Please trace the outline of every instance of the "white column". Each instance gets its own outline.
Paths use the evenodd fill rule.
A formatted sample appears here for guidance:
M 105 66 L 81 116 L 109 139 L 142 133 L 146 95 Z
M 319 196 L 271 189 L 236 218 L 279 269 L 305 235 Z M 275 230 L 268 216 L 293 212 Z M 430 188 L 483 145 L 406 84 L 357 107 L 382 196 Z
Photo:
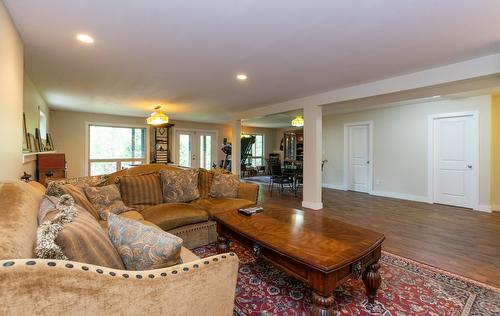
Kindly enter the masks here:
M 322 149 L 322 108 L 319 106 L 309 106 L 304 109 L 304 155 L 303 178 L 303 198 L 302 205 L 303 207 L 317 210 L 323 208 L 322 199 L 322 182 L 321 171 Z
M 232 123 L 232 141 L 231 139 L 232 146 L 231 163 L 231 167 L 232 173 L 236 175 L 240 175 L 241 171 L 241 166 L 240 168 L 241 160 L 241 124 L 241 120 L 234 120 Z

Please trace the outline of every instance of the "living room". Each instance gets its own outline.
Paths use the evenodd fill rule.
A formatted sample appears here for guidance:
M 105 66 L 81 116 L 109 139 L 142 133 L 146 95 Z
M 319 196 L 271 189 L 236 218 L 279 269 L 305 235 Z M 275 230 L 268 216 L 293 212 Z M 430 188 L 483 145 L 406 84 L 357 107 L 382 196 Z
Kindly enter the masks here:
M 500 311 L 500 61 L 499 3 L 494 1 L 422 2 L 354 3 L 248 2 L 184 3 L 96 1 L 24 1 L 0 0 L 0 88 L 2 148 L 0 158 L 0 208 L 4 214 L 0 250 L 1 314 L 75 314 L 371 315 L 426 314 L 497 315 Z M 136 240 L 134 256 L 128 252 L 134 229 L 157 239 L 155 253 L 139 258 L 146 248 L 142 239 Z M 249 217 L 238 212 L 255 206 L 261 208 Z M 83 220 L 92 234 L 77 230 Z M 134 287 L 140 298 L 122 290 L 129 287 Z

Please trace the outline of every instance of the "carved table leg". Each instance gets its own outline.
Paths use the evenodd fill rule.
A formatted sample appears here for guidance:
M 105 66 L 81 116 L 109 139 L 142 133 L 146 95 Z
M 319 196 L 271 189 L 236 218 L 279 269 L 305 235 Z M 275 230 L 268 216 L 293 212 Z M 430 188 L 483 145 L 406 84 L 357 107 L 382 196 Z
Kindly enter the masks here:
M 380 285 L 382 280 L 381 276 L 379 272 L 380 264 L 377 262 L 368 266 L 367 266 L 365 271 L 363 272 L 362 277 L 363 282 L 366 288 L 369 303 L 374 303 L 375 301 L 377 291 Z
M 334 297 L 333 295 L 327 296 L 323 296 L 314 292 L 312 294 L 313 307 L 312 310 L 312 315 L 315 316 L 333 316 L 334 314 Z
M 219 236 L 217 239 L 217 250 L 218 254 L 225 253 L 229 252 L 230 250 L 229 244 L 229 240 L 226 238 L 222 236 Z

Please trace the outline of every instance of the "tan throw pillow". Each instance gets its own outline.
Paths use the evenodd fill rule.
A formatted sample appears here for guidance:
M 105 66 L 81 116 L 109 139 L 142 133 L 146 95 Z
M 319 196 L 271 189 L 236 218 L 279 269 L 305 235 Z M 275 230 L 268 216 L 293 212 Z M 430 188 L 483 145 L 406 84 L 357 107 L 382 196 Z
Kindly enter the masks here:
M 163 203 L 163 199 L 161 187 L 160 176 L 158 172 L 140 175 L 118 177 L 118 181 L 122 198 L 125 205 L 141 210 L 148 206 L 155 205 Z
M 239 180 L 236 175 L 228 174 L 218 173 L 214 174 L 210 190 L 210 196 L 217 198 L 237 198 L 238 194 L 239 186 Z
M 101 218 L 106 219 L 108 213 L 120 214 L 125 211 L 130 210 L 130 208 L 126 206 L 122 200 L 120 193 L 116 185 L 115 184 L 99 187 L 85 187 L 84 191 L 89 201 L 90 201 L 101 217 Z
M 205 169 L 201 168 L 198 169 L 199 173 L 198 177 L 199 181 L 198 188 L 199 188 L 200 196 L 201 199 L 205 199 L 209 198 L 210 190 L 213 178 L 213 173 Z
M 71 196 L 66 194 L 58 198 L 51 197 L 45 200 L 45 208 L 49 208 L 49 212 L 44 215 L 43 222 L 39 227 L 37 231 L 37 242 L 35 252 L 37 257 L 45 259 L 55 259 L 68 260 L 91 264 L 118 269 L 124 269 L 124 266 L 119 255 L 109 239 L 106 233 L 100 226 L 98 222 L 91 214 L 81 207 L 75 204 Z M 51 201 L 53 205 L 49 205 Z
M 110 240 L 117 250 L 127 270 L 146 270 L 162 268 L 174 265 L 182 262 L 180 256 L 183 240 L 156 227 L 148 226 L 137 221 L 110 214 L 108 218 L 108 232 Z
M 185 202 L 189 202 L 199 198 L 200 194 L 198 188 L 198 171 L 191 169 L 179 169 L 177 170 L 164 170 L 160 171 L 163 195 L 163 201 L 166 203 Z
M 92 215 L 98 220 L 100 219 L 99 213 L 93 205 L 88 199 L 83 189 L 77 187 L 72 184 L 65 184 L 61 186 L 62 191 L 66 194 L 70 194 L 73 198 L 74 199 L 76 204 L 84 208 Z

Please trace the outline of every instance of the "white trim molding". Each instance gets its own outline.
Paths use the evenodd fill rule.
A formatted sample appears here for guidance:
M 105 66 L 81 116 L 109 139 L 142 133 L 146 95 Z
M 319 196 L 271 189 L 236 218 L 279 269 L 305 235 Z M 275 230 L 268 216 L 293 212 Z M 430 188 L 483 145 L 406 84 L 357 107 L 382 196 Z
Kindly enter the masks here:
M 366 125 L 368 126 L 369 134 L 368 144 L 369 148 L 369 157 L 368 174 L 367 193 L 371 194 L 373 190 L 373 168 L 374 164 L 373 157 L 373 121 L 365 121 L 361 122 L 356 122 L 348 123 L 344 124 L 344 182 L 344 186 L 347 190 L 349 187 L 349 180 L 350 176 L 349 167 L 349 127 Z
M 422 196 L 407 194 L 390 192 L 378 191 L 373 191 L 372 190 L 371 195 L 390 198 L 420 202 L 433 204 L 432 203 L 432 201 L 426 196 Z
M 323 183 L 322 186 L 324 188 L 339 190 L 347 191 L 347 187 L 343 184 L 324 183 Z
M 478 207 L 473 210 L 484 212 L 491 213 L 492 211 L 492 207 L 488 205 L 481 205 L 481 204 L 477 206 Z
M 302 201 L 302 207 L 311 209 L 316 210 L 322 209 L 323 207 L 323 203 L 321 202 L 316 202 Z
M 459 112 L 435 114 L 428 116 L 428 198 L 431 203 L 434 203 L 434 128 L 434 121 L 437 119 L 471 116 L 473 120 L 473 159 L 472 163 L 473 167 L 472 171 L 473 173 L 472 208 L 475 210 L 480 210 L 479 199 L 479 190 L 480 186 L 479 175 L 480 166 L 479 151 L 479 145 L 480 141 L 479 134 L 479 111 L 469 111 L 465 112 Z

